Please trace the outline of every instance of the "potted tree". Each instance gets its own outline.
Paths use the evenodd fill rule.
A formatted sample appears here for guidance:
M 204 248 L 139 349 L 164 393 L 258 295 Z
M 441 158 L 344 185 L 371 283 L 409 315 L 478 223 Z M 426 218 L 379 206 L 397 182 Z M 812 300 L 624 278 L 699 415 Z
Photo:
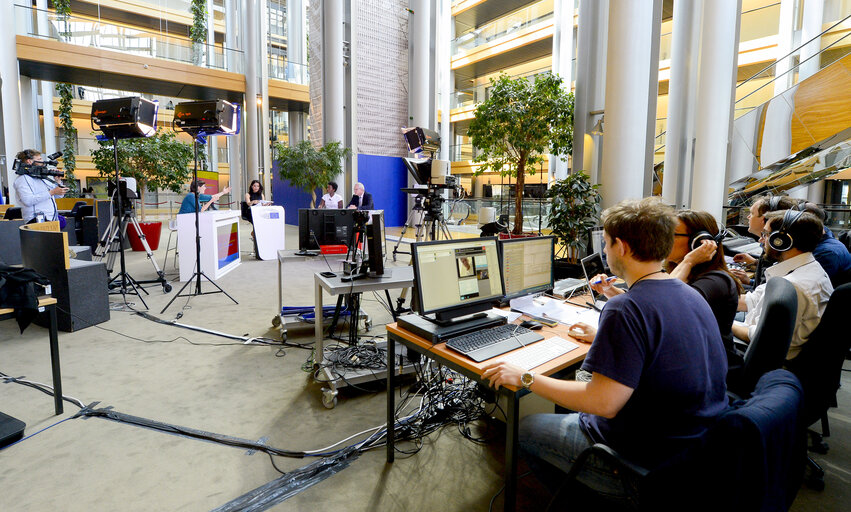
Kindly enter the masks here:
M 274 160 L 278 163 L 280 171 L 280 177 L 289 181 L 291 185 L 301 188 L 311 194 L 311 209 L 316 206 L 317 199 L 316 190 L 322 188 L 342 172 L 342 159 L 347 157 L 351 154 L 351 150 L 342 146 L 340 142 L 330 142 L 317 149 L 308 140 L 304 140 L 291 147 L 281 143 L 276 143 L 274 147 Z
M 555 181 L 547 191 L 547 197 L 551 199 L 551 206 L 547 224 L 559 241 L 559 258 L 556 262 L 556 278 L 579 277 L 583 274 L 578 264 L 587 243 L 589 231 L 598 224 L 601 197 L 598 189 L 600 185 L 590 183 L 588 175 L 581 171 L 570 173 L 565 179 Z
M 194 157 L 192 146 L 178 140 L 173 131 L 159 130 L 151 137 L 119 141 L 119 171 L 121 176 L 134 178 L 137 182 L 137 189 L 139 196 L 141 220 L 140 226 L 152 250 L 158 247 L 162 222 L 146 222 L 145 193 L 149 188 L 170 190 L 174 192 L 181 192 L 181 186 L 189 180 L 191 174 L 189 166 Z M 111 140 L 99 141 L 99 147 L 91 152 L 93 162 L 101 177 L 110 178 L 115 174 L 115 163 Z M 133 229 L 128 229 L 128 238 L 134 250 L 144 250 Z
M 504 74 L 492 80 L 488 98 L 478 106 L 467 132 L 472 144 L 480 151 L 473 161 L 481 164 L 475 175 L 490 171 L 515 178 L 515 209 L 513 234 L 521 235 L 523 225 L 522 202 L 526 171 L 535 174 L 534 165 L 544 160 L 546 153 L 556 156 L 567 155 L 572 152 L 573 136 L 573 94 L 564 89 L 561 77 L 548 73 L 536 75 L 534 82 L 525 77 L 513 79 Z

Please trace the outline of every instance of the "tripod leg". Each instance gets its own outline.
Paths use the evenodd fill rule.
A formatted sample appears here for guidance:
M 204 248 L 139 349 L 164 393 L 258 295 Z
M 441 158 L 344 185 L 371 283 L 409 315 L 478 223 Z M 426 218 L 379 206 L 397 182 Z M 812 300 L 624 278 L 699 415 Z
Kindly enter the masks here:
M 167 283 L 164 272 L 160 268 L 156 262 L 154 255 L 138 222 L 134 215 L 129 216 L 129 220 L 132 224 L 145 250 L 147 257 L 151 262 L 158 277 L 152 281 L 161 284 L 165 293 L 171 292 L 171 285 Z

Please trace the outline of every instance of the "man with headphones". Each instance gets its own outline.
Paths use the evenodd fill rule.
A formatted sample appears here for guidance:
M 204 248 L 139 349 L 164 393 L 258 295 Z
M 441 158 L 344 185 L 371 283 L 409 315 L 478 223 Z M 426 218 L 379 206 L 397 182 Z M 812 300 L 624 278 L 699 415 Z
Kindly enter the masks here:
M 773 196 L 757 199 L 751 206 L 748 217 L 748 232 L 759 237 L 765 225 L 765 215 L 770 212 L 792 209 L 797 203 L 787 196 Z M 742 270 L 730 268 L 730 272 L 746 287 L 756 287 L 764 282 L 764 272 L 772 263 L 766 261 L 764 257 L 758 259 L 744 253 L 734 255 L 734 262 L 749 265 L 756 265 L 753 280 Z
M 18 176 L 14 182 L 14 186 L 17 196 L 17 201 L 21 204 L 22 217 L 25 222 L 30 222 L 38 216 L 45 221 L 53 221 L 60 220 L 55 198 L 64 196 L 69 189 L 58 184 L 50 178 L 38 178 L 25 173 Z M 27 149 L 17 153 L 16 158 L 22 163 L 28 165 L 34 164 L 39 166 L 39 162 L 43 162 L 43 157 L 39 151 L 32 149 Z
M 766 215 L 766 222 L 761 234 L 765 258 L 777 263 L 765 271 L 766 281 L 777 278 L 785 278 L 794 285 L 797 293 L 798 305 L 794 332 L 787 359 L 794 358 L 818 324 L 833 290 L 830 280 L 822 267 L 815 259 L 812 252 L 822 237 L 823 225 L 818 217 L 810 213 L 795 209 L 782 212 L 773 212 Z M 752 291 L 740 296 L 739 311 L 747 311 L 744 322 L 734 322 L 733 335 L 747 343 L 756 329 L 763 311 L 763 302 L 766 284 L 762 284 Z
M 851 254 L 843 243 L 837 240 L 829 228 L 825 225 L 821 239 L 813 251 L 814 256 L 824 269 L 835 288 L 847 281 L 851 276 Z M 804 202 L 799 205 L 799 209 L 814 214 L 824 223 L 827 213 L 815 203 Z

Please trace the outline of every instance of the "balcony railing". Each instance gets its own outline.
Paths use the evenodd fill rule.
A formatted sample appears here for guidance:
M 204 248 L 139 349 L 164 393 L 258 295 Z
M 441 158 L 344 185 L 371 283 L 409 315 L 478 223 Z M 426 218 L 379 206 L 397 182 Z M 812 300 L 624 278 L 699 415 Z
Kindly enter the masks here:
M 451 53 L 453 57 L 471 50 L 477 47 L 494 41 L 505 36 L 509 36 L 534 25 L 548 20 L 552 21 L 554 15 L 552 1 L 543 1 L 531 5 L 492 22 L 459 35 L 452 43 Z
M 473 87 L 454 91 L 450 103 L 451 109 L 473 106 L 486 100 L 489 96 L 491 85 L 488 83 Z M 510 76 L 510 78 L 514 78 L 527 77 L 531 79 L 540 74 L 545 73 L 551 73 L 552 67 L 545 67 L 524 73 Z
M 59 41 L 74 45 L 90 47 L 130 54 L 187 63 L 211 69 L 222 69 L 242 74 L 243 51 L 225 48 L 221 46 L 193 43 L 187 38 L 107 22 L 97 19 L 75 16 L 61 16 L 52 11 L 40 10 L 22 5 L 15 5 L 16 22 L 18 34 Z
M 269 55 L 268 60 L 268 68 L 269 78 L 274 79 L 282 80 L 303 85 L 309 85 L 309 80 L 308 65 L 291 61 L 285 57 L 277 55 Z

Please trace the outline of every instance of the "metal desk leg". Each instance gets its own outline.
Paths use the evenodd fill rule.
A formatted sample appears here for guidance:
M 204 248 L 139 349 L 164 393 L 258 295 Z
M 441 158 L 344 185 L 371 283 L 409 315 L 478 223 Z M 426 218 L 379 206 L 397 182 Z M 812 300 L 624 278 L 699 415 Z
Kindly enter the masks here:
M 507 512 L 514 511 L 516 506 L 518 455 L 519 446 L 518 441 L 519 407 L 519 398 L 518 393 L 507 391 L 510 395 L 508 395 L 506 417 L 507 415 L 506 435 L 505 458 L 505 495 L 504 510 Z
M 323 319 L 322 312 L 323 308 L 322 301 L 322 288 L 319 283 L 319 277 L 315 275 L 315 314 L 314 318 L 315 330 L 315 341 L 314 364 L 315 368 L 322 363 L 324 356 L 323 333 Z
M 396 366 L 395 365 L 395 348 L 396 342 L 388 335 L 387 352 L 387 402 L 386 445 L 387 449 L 386 456 L 386 460 L 390 463 L 394 462 L 395 449 L 394 446 L 394 437 L 395 431 L 394 427 L 395 419 L 395 399 L 394 390 Z
M 58 415 L 63 413 L 62 385 L 61 380 L 59 351 L 58 342 L 56 305 L 49 306 L 50 325 L 49 329 L 50 349 L 54 395 L 55 414 Z
M 388 289 L 385 289 L 386 299 L 387 297 L 387 303 L 390 308 L 392 317 L 393 317 L 394 322 L 397 321 L 398 317 L 397 310 L 392 307 L 392 301 L 390 293 Z

